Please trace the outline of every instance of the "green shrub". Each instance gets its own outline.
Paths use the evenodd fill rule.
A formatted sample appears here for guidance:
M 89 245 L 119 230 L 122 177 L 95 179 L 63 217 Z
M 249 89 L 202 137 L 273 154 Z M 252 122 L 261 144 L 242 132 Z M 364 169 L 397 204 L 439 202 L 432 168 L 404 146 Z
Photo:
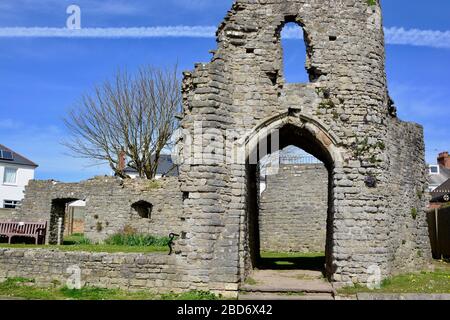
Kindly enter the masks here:
M 156 237 L 151 235 L 139 234 L 130 234 L 118 233 L 113 235 L 112 235 L 105 240 L 105 244 L 109 245 L 128 246 L 168 246 L 170 239 L 167 237 Z
M 178 294 L 172 293 L 165 294 L 161 295 L 161 300 L 219 300 L 222 296 L 218 296 L 213 293 L 206 291 L 198 291 L 194 290 L 192 291 L 186 292 Z
M 412 208 L 411 211 L 411 215 L 414 220 L 416 220 L 418 215 L 418 211 L 417 208 Z
M 91 244 L 91 241 L 83 236 L 85 235 L 83 234 L 74 234 L 72 235 L 64 238 L 64 245 L 87 245 Z
M 152 190 L 161 188 L 161 183 L 159 181 L 155 180 L 150 180 L 148 183 L 147 188 L 148 190 Z

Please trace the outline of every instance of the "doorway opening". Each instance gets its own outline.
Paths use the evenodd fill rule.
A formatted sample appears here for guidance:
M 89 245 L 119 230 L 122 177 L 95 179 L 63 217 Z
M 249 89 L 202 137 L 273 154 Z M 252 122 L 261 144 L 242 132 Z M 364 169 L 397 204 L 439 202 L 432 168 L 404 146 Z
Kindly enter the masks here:
M 320 272 L 329 279 L 332 275 L 331 260 L 332 254 L 333 210 L 333 161 L 327 150 L 310 131 L 292 124 L 286 124 L 278 131 L 277 137 L 267 136 L 267 153 L 262 152 L 260 145 L 252 151 L 246 166 L 247 180 L 247 222 L 248 242 L 247 271 L 255 270 L 302 270 Z M 272 139 L 279 139 L 279 148 L 271 151 Z M 250 159 L 257 159 L 257 163 L 250 164 Z
M 54 245 L 63 243 L 67 218 L 67 213 L 69 212 L 70 204 L 80 200 L 79 199 L 73 198 L 59 198 L 57 199 L 52 199 L 50 220 L 49 233 L 49 244 Z
M 64 221 L 64 235 L 65 237 L 84 234 L 85 222 L 86 201 L 80 200 L 79 200 L 68 203 L 66 206 L 66 211 Z

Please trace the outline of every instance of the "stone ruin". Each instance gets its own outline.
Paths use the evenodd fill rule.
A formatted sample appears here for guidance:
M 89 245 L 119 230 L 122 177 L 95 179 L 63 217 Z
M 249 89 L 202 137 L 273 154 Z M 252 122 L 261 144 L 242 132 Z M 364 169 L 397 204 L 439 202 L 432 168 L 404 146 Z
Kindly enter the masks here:
M 236 292 L 254 267 L 258 267 L 261 248 L 271 248 L 266 235 L 274 232 L 263 221 L 268 210 L 259 194 L 259 161 L 264 156 L 290 146 L 301 148 L 324 163 L 323 179 L 329 183 L 325 201 L 327 207 L 321 227 L 325 244 L 327 277 L 336 284 L 367 283 L 374 267 L 379 268 L 382 278 L 401 272 L 415 270 L 429 262 L 431 257 L 425 211 L 427 202 L 425 191 L 427 186 L 423 131 L 420 125 L 399 121 L 387 88 L 385 69 L 385 47 L 380 4 L 370 5 L 367 0 L 236 0 L 217 32 L 218 47 L 210 63 L 197 64 L 194 71 L 184 73 L 182 130 L 178 143 L 180 174 L 172 194 L 177 203 L 172 209 L 170 228 L 161 233 L 175 232 L 181 235 L 175 246 L 175 255 L 170 258 L 171 275 L 165 287 L 198 289 L 224 293 Z M 115 182 L 109 188 L 97 181 L 90 181 L 75 187 L 62 184 L 47 192 L 48 185 L 41 186 L 42 193 L 23 202 L 22 214 L 34 206 L 34 213 L 50 212 L 48 193 L 60 199 L 83 199 L 89 195 L 102 208 L 111 197 L 125 200 L 87 222 L 87 236 L 103 238 L 125 223 L 129 223 L 130 205 L 160 194 L 161 206 L 167 198 L 165 192 L 148 190 L 143 193 Z M 284 76 L 281 33 L 286 23 L 295 23 L 303 29 L 306 46 L 308 83 L 287 83 Z M 286 184 L 285 196 L 292 198 L 301 188 Z M 89 233 L 97 228 L 101 221 L 103 230 L 100 234 Z M 301 240 L 286 239 L 294 249 Z M 29 198 L 30 191 L 38 182 L 33 182 L 26 191 Z M 282 242 L 282 237 L 273 237 L 274 241 Z M 150 227 L 144 226 L 144 231 L 153 232 Z M 292 224 L 296 223 L 294 214 L 290 219 Z M 143 226 L 139 219 L 136 226 Z
M 257 172 L 259 167 L 250 161 L 261 144 L 267 144 L 269 153 L 273 132 L 277 132 L 280 149 L 290 145 L 299 147 L 322 161 L 328 170 L 329 182 L 326 245 L 327 275 L 335 283 L 367 283 L 374 266 L 379 269 L 383 278 L 399 272 L 415 270 L 430 260 L 430 249 L 426 219 L 426 166 L 424 156 L 423 128 L 417 124 L 401 122 L 396 116 L 395 108 L 388 93 L 385 70 L 385 46 L 380 3 L 372 5 L 366 0 L 237 0 L 217 31 L 218 46 L 210 63 L 197 64 L 194 71 L 185 73 L 183 82 L 184 114 L 182 125 L 185 133 L 179 141 L 181 190 L 185 195 L 183 205 L 185 239 L 177 242 L 178 262 L 191 282 L 198 287 L 224 291 L 236 289 L 258 263 L 260 244 L 257 225 L 258 217 Z M 310 83 L 285 83 L 280 32 L 291 21 L 303 28 L 307 58 L 306 67 Z M 235 161 L 236 149 L 248 151 L 243 161 Z M 229 138 L 229 132 L 238 130 L 233 139 Z
M 31 181 L 26 188 L 25 195 L 22 205 L 14 214 L 16 219 L 28 221 L 47 221 L 49 227 L 46 242 L 50 244 L 56 244 L 58 239 L 58 218 L 62 218 L 61 240 L 63 238 L 64 226 L 67 222 L 67 205 L 74 201 L 81 200 L 86 202 L 83 227 L 85 237 L 94 243 L 102 242 L 111 235 L 121 232 L 126 228 L 140 233 L 166 237 L 172 232 L 180 230 L 181 226 L 182 200 L 178 179 L 173 177 L 152 181 L 137 179 L 121 179 L 113 177 L 98 177 L 78 183 L 63 183 L 55 181 Z
M 325 251 L 328 202 L 328 172 L 323 164 L 301 164 L 281 164 L 277 174 L 267 176 L 265 180 L 265 190 L 261 192 L 259 203 L 259 217 L 258 221 L 260 249 L 261 252 L 283 252 L 320 253 Z

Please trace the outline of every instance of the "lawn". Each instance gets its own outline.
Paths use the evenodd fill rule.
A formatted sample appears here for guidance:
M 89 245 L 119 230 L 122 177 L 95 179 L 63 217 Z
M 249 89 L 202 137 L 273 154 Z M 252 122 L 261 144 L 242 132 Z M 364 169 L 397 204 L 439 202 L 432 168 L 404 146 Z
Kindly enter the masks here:
M 91 244 L 69 245 L 63 245 L 59 246 L 55 245 L 42 245 L 14 244 L 10 245 L 6 244 L 0 244 L 0 248 L 23 249 L 47 249 L 51 250 L 72 251 L 92 252 L 113 253 L 168 253 L 169 251 L 168 247 L 154 246 L 129 246 L 98 244 Z
M 171 293 L 165 294 L 156 294 L 146 291 L 136 292 L 132 292 L 116 289 L 106 289 L 90 287 L 86 287 L 79 290 L 71 289 L 63 287 L 40 288 L 34 285 L 34 280 L 22 278 L 11 278 L 0 284 L 0 296 L 4 297 L 19 298 L 30 300 L 217 300 L 221 298 L 209 292 L 197 291 L 192 291 L 180 294 Z
M 306 270 L 310 270 L 323 271 L 325 263 L 325 254 L 321 252 L 313 253 L 272 252 L 261 252 L 261 259 L 259 260 L 258 269 L 267 269 Z
M 115 235 L 109 238 L 105 244 L 93 244 L 81 234 L 76 234 L 65 237 L 63 244 L 59 246 L 55 245 L 43 245 L 21 244 L 13 244 L 11 245 L 0 243 L 0 248 L 27 249 L 46 249 L 66 251 L 98 252 L 111 253 L 168 253 L 169 249 L 167 245 L 168 239 L 149 236 L 137 235 L 131 235 L 125 236 L 119 235 Z
M 442 261 L 438 262 L 435 262 L 435 271 L 426 271 L 415 273 L 401 275 L 390 278 L 383 281 L 380 289 L 372 290 L 362 286 L 350 287 L 344 288 L 337 291 L 341 294 L 348 295 L 364 292 L 379 293 L 423 293 L 427 294 L 440 293 L 450 293 L 450 263 Z

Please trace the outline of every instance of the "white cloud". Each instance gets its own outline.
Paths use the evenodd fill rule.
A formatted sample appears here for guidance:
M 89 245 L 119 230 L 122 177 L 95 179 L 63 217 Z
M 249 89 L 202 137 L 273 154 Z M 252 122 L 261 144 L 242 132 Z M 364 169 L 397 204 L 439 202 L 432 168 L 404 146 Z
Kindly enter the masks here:
M 214 38 L 217 27 L 211 26 L 156 26 L 154 27 L 118 28 L 84 28 L 80 30 L 70 30 L 63 28 L 42 28 L 40 27 L 28 28 L 15 27 L 11 28 L 0 28 L 0 37 L 6 38 L 23 37 L 44 37 L 67 38 L 146 38 L 169 37 Z M 450 31 L 438 31 L 413 29 L 407 30 L 403 28 L 393 27 L 389 28 L 385 28 L 386 44 L 421 46 L 439 48 L 450 48 Z M 301 39 L 303 36 L 300 28 L 294 27 L 288 27 L 283 30 L 283 36 L 287 39 Z
M 158 27 L 119 28 L 83 28 L 79 30 L 70 30 L 63 28 L 42 28 L 38 27 L 30 28 L 0 28 L 0 38 L 14 38 L 18 37 L 33 38 L 45 37 L 60 38 L 147 38 L 170 37 L 185 37 L 206 38 L 210 38 L 215 35 L 216 27 L 192 26 L 162 26 Z
M 421 46 L 439 48 L 450 48 L 450 31 L 423 30 L 415 29 L 409 29 L 409 30 L 399 27 L 390 27 L 384 29 L 386 42 L 387 44 L 396 45 L 402 45 Z M 298 27 L 287 26 L 283 31 L 283 36 L 287 39 L 301 39 L 303 36 L 301 29 Z
M 443 31 L 425 30 L 413 29 L 407 30 L 403 28 L 393 27 L 389 28 L 385 28 L 385 32 L 386 42 L 389 44 L 405 45 L 420 46 L 432 47 L 437 48 L 450 48 L 450 31 Z
M 22 123 L 16 121 L 11 119 L 5 118 L 7 119 L 0 119 L 0 129 L 17 129 L 21 127 L 22 125 Z

